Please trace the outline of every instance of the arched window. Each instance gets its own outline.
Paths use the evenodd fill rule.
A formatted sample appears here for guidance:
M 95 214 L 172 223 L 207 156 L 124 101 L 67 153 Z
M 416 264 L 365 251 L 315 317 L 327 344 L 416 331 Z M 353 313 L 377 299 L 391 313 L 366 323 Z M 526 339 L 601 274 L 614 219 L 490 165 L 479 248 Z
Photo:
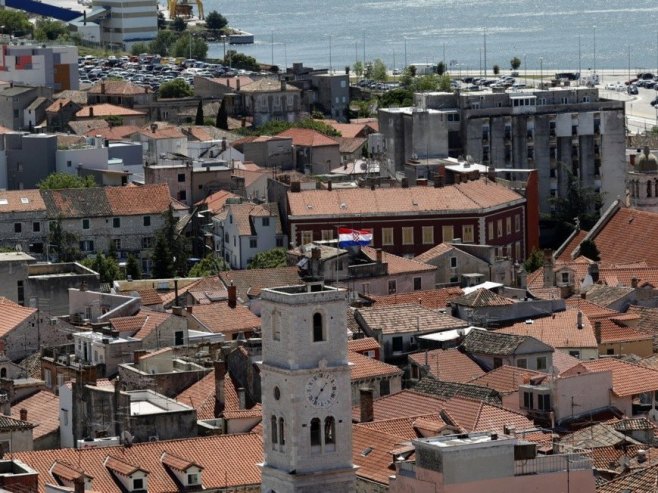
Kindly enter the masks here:
M 322 314 L 318 313 L 313 313 L 313 342 L 318 342 L 324 340 L 324 334 L 323 319 Z
M 321 446 L 321 420 L 318 418 L 313 418 L 311 421 L 310 432 L 311 446 Z
M 324 442 L 326 447 L 334 447 L 336 442 L 335 435 L 335 421 L 334 417 L 330 416 L 325 418 L 324 427 Z
M 647 196 L 648 198 L 652 197 L 652 186 L 650 181 L 647 181 Z
M 274 445 L 278 443 L 277 428 L 277 420 L 276 416 L 272 415 L 271 420 L 271 434 L 272 444 Z
M 279 418 L 279 433 L 280 443 L 282 446 L 285 445 L 285 427 L 284 418 L 280 417 L 282 418 Z

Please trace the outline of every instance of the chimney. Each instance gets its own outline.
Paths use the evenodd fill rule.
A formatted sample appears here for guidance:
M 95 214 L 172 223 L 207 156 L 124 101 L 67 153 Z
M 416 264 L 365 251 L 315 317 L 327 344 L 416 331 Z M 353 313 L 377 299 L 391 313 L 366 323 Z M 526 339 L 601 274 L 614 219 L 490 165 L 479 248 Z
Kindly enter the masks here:
M 89 117 L 92 118 L 94 117 L 94 111 L 93 106 L 89 106 Z
M 214 369 L 215 373 L 215 397 L 216 407 L 218 411 L 223 411 L 225 404 L 225 396 L 224 392 L 225 378 L 227 370 L 226 366 L 226 362 L 222 360 L 218 360 L 213 362 Z
M 602 322 L 600 321 L 595 321 L 594 324 L 594 330 L 595 338 L 598 344 L 602 343 L 601 342 L 602 336 Z
M 455 173 L 454 176 L 454 184 L 460 184 L 461 182 L 461 174 L 459 173 Z
M 155 133 L 158 128 L 158 127 L 157 123 L 152 123 L 150 126 L 152 133 Z
M 383 257 L 383 253 L 381 248 L 380 248 L 376 250 L 376 260 L 378 264 L 381 264 L 382 262 Z
M 318 247 L 313 247 L 311 251 L 313 261 L 314 260 L 320 260 L 321 258 L 321 249 Z
M 360 423 L 372 422 L 374 420 L 373 397 L 373 390 L 370 388 L 364 387 L 359 389 L 360 391 Z
M 443 188 L 444 186 L 444 177 L 440 175 L 436 174 L 434 180 L 434 187 L 437 188 Z
M 235 308 L 237 303 L 237 287 L 231 282 L 227 289 L 228 293 L 228 306 L 231 308 Z
M 299 181 L 292 181 L 290 184 L 290 192 L 293 193 L 299 193 L 301 190 L 301 185 Z
M 578 310 L 577 315 L 577 327 L 579 330 L 583 328 L 583 312 L 580 310 Z
M 636 277 L 632 277 L 631 280 L 631 287 L 634 288 L 638 288 L 639 279 Z
M 330 180 L 328 180 L 327 185 L 327 189 L 328 191 L 332 191 L 332 181 Z
M 553 269 L 554 263 L 553 261 L 552 250 L 546 248 L 543 253 L 544 253 L 543 266 L 543 287 L 545 288 L 554 287 L 554 274 Z
M 492 165 L 491 164 L 488 168 L 487 174 L 487 178 L 491 181 L 495 182 L 496 180 L 496 174 L 495 167 Z
M 20 420 L 23 421 L 27 421 L 28 419 L 28 413 L 27 409 L 23 408 L 21 408 L 19 412 L 20 414 Z
M 8 392 L 4 390 L 0 392 L 0 405 L 2 412 L 2 414 L 6 416 L 10 416 L 11 414 L 11 403 L 10 396 Z
M 425 178 L 418 178 L 416 181 L 416 186 L 427 186 L 427 179 Z
M 632 154 L 629 156 L 630 160 L 630 166 L 635 166 L 636 155 L 635 154 Z
M 235 83 L 236 81 L 236 91 L 240 92 L 240 79 L 241 78 L 237 77 Z
M 193 305 L 189 305 L 185 307 L 186 310 L 188 314 L 192 314 L 193 310 Z
M 408 180 L 405 176 L 405 178 L 402 178 L 401 183 L 401 187 L 404 188 L 409 188 L 409 185 Z
M 101 82 L 101 86 L 100 91 L 101 89 L 101 94 L 105 94 L 106 92 L 106 86 L 105 82 Z
M 174 305 L 178 305 L 179 292 L 178 289 L 178 279 L 175 279 L 174 282 L 174 288 L 175 294 Z
M 246 392 L 245 388 L 242 388 L 242 387 L 237 389 L 239 398 L 239 409 L 243 410 L 246 409 Z
M 586 300 L 586 291 L 582 291 L 580 294 L 581 299 Z
M 133 353 L 133 363 L 134 365 L 138 365 L 140 360 L 144 355 L 148 354 L 148 351 L 144 350 L 135 350 Z
M 86 281 L 82 281 L 80 285 L 79 291 L 83 292 L 86 291 L 86 286 L 87 288 Z
M 281 92 L 285 92 L 286 90 L 286 81 L 283 79 L 281 79 L 280 84 L 280 88 Z
M 80 474 L 79 476 L 75 478 L 73 482 L 74 484 L 74 488 L 73 492 L 76 493 L 85 493 L 85 479 L 84 475 Z
M 372 182 L 370 187 L 371 191 L 374 191 L 376 188 L 376 186 L 374 182 Z
M 588 272 L 589 274 L 592 279 L 593 283 L 597 283 L 599 280 L 599 266 L 597 263 L 593 263 L 588 266 Z
M 222 139 L 221 148 L 222 152 L 226 151 L 227 147 L 227 142 L 226 137 L 223 137 Z

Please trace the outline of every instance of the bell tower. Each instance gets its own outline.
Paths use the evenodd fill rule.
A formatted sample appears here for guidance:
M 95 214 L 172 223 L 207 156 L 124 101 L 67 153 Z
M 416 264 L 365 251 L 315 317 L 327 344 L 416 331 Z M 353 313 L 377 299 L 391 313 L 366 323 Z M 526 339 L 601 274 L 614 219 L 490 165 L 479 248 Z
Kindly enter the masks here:
M 352 463 L 351 376 L 347 355 L 346 304 L 346 290 L 325 286 L 321 281 L 302 285 L 261 290 L 263 352 L 261 370 L 261 385 L 264 431 L 264 462 L 262 466 L 262 493 L 348 493 L 354 491 L 355 468 Z

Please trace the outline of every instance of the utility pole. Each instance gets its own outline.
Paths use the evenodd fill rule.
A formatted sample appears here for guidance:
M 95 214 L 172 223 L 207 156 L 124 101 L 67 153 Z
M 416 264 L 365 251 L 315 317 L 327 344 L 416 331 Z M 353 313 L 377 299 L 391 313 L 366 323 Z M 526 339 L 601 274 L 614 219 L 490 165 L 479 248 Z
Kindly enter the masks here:
M 487 76 L 487 41 L 486 36 L 487 32 L 486 31 L 486 26 L 484 29 L 484 77 L 486 80 Z

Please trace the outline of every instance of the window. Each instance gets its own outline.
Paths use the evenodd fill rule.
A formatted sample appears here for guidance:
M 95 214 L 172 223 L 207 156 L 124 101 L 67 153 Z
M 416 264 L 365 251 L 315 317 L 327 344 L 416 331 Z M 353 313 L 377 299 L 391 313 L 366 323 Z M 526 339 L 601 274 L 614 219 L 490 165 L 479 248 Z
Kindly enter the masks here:
M 488 231 L 487 240 L 490 240 L 494 238 L 494 225 L 493 221 L 492 221 L 488 223 Z
M 462 234 L 464 243 L 472 243 L 474 240 L 474 226 L 472 225 L 466 225 L 462 226 Z
M 533 394 L 530 392 L 524 392 L 523 395 L 524 402 L 523 407 L 527 409 L 533 409 Z
M 521 217 L 520 214 L 516 214 L 515 217 L 515 232 L 519 232 L 520 230 L 520 226 L 521 220 L 520 222 Z
M 562 272 L 561 275 L 561 279 L 562 283 L 568 283 L 569 281 L 569 273 L 567 272 Z
M 151 225 L 151 217 L 149 216 L 144 216 L 143 219 L 143 226 L 148 227 Z
M 606 352 L 607 355 L 614 355 L 615 353 L 614 348 L 608 348 Z
M 41 224 L 38 222 L 33 222 L 33 232 L 40 232 L 41 230 Z
M 494 368 L 498 368 L 502 366 L 502 359 L 497 357 L 494 357 L 493 360 L 493 366 Z
M 186 181 L 186 178 L 184 173 L 179 173 L 177 177 L 178 182 L 180 182 L 181 183 Z
M 14 232 L 17 233 L 21 233 L 22 231 L 22 223 L 16 222 L 18 223 L 14 223 Z
M 414 277 L 413 280 L 413 285 L 414 291 L 421 290 L 422 288 L 422 278 L 420 277 Z
M 136 490 L 140 490 L 144 489 L 144 479 L 142 478 L 137 478 L 133 479 L 133 489 Z
M 453 257 L 455 256 L 451 257 L 450 258 L 450 267 L 452 268 L 456 268 L 458 264 L 457 261 L 457 257 Z
M 66 426 L 68 426 L 69 421 L 68 416 L 69 411 L 64 409 L 62 409 L 62 423 Z
M 114 247 L 116 250 L 120 250 L 121 248 L 121 239 L 114 239 L 113 241 Z
M 453 241 L 454 237 L 454 227 L 452 226 L 442 226 L 442 242 L 449 242 Z
M 570 350 L 569 353 L 570 356 L 580 359 L 580 351 L 576 350 Z
M 393 228 L 383 228 L 381 229 L 382 239 L 382 245 L 393 245 L 394 243 L 394 239 Z
M 313 313 L 313 342 L 320 342 L 325 340 L 324 334 L 323 319 L 322 314 L 318 313 Z
M 182 346 L 184 343 L 184 332 L 182 331 L 176 331 L 174 334 L 175 339 L 174 341 L 174 345 L 177 346 Z
M 395 294 L 397 291 L 396 280 L 389 280 L 388 283 L 388 294 Z
M 94 251 L 94 244 L 93 240 L 83 240 L 79 242 L 79 247 L 80 251 L 85 252 L 90 252 Z
M 423 244 L 428 244 L 433 245 L 434 243 L 434 227 L 432 226 L 423 226 L 422 229 L 422 240 Z
M 274 445 L 278 443 L 278 422 L 277 417 L 273 415 L 271 418 L 271 436 L 272 444 Z
M 146 248 L 152 248 L 152 247 L 154 243 L 154 238 L 152 237 L 143 237 L 142 240 L 142 248 L 148 249 Z
M 250 248 L 254 249 L 257 248 L 258 244 L 257 243 L 257 238 L 250 238 L 249 242 Z
M 403 349 L 403 340 L 402 336 L 396 336 L 392 338 L 392 351 L 395 352 L 401 352 Z
M 88 219 L 82 219 L 82 228 L 83 230 L 87 230 L 90 229 L 90 220 Z
M 284 418 L 282 417 L 280 418 L 279 419 L 279 441 L 281 446 L 285 445 L 285 425 Z
M 547 361 L 546 357 L 538 357 L 536 361 L 536 366 L 537 370 L 546 370 L 547 368 Z
M 178 200 L 185 201 L 186 199 L 186 191 L 184 190 L 182 190 L 178 192 Z
M 521 260 L 521 243 L 522 242 L 519 241 L 515 242 L 515 260 Z
M 262 219 L 262 223 L 263 227 L 269 227 L 270 225 L 270 218 L 268 217 L 263 217 Z
M 527 359 L 523 358 L 519 359 L 518 358 L 516 366 L 520 368 L 527 368 Z
M 280 247 L 279 248 L 283 247 L 283 238 L 279 236 L 280 237 L 276 237 L 275 241 L 276 243 L 276 247 Z
M 312 243 L 313 239 L 313 231 L 302 231 L 301 235 L 302 241 L 302 245 L 305 245 L 309 243 Z
M 506 233 L 507 235 L 511 235 L 512 231 L 512 219 L 511 217 L 507 217 L 506 220 Z
M 332 240 L 334 235 L 333 234 L 333 230 L 329 229 L 330 230 L 322 230 L 321 233 L 321 237 L 322 241 L 325 241 Z
M 66 165 L 67 163 L 67 167 L 70 167 L 68 168 L 72 167 L 72 162 L 71 160 L 67 160 Z
M 193 485 L 198 484 L 198 474 L 194 473 L 192 474 L 188 474 L 187 476 L 189 485 Z
M 119 217 L 115 217 L 114 219 L 113 217 L 113 228 L 120 228 L 121 224 L 121 220 Z
M 538 397 L 538 409 L 544 411 L 550 411 L 551 409 L 550 394 L 539 394 Z
M 324 440 L 325 446 L 331 446 L 335 445 L 336 440 L 335 433 L 335 420 L 332 416 L 328 416 L 330 417 L 325 418 L 324 429 Z
M 414 228 L 412 227 L 403 227 L 402 230 L 402 241 L 403 245 L 413 245 L 414 243 Z
M 319 418 L 314 418 L 311 420 L 310 433 L 310 441 L 312 447 L 319 446 L 321 445 L 321 422 Z
M 386 378 L 385 378 L 380 381 L 380 396 L 390 395 L 390 380 Z

